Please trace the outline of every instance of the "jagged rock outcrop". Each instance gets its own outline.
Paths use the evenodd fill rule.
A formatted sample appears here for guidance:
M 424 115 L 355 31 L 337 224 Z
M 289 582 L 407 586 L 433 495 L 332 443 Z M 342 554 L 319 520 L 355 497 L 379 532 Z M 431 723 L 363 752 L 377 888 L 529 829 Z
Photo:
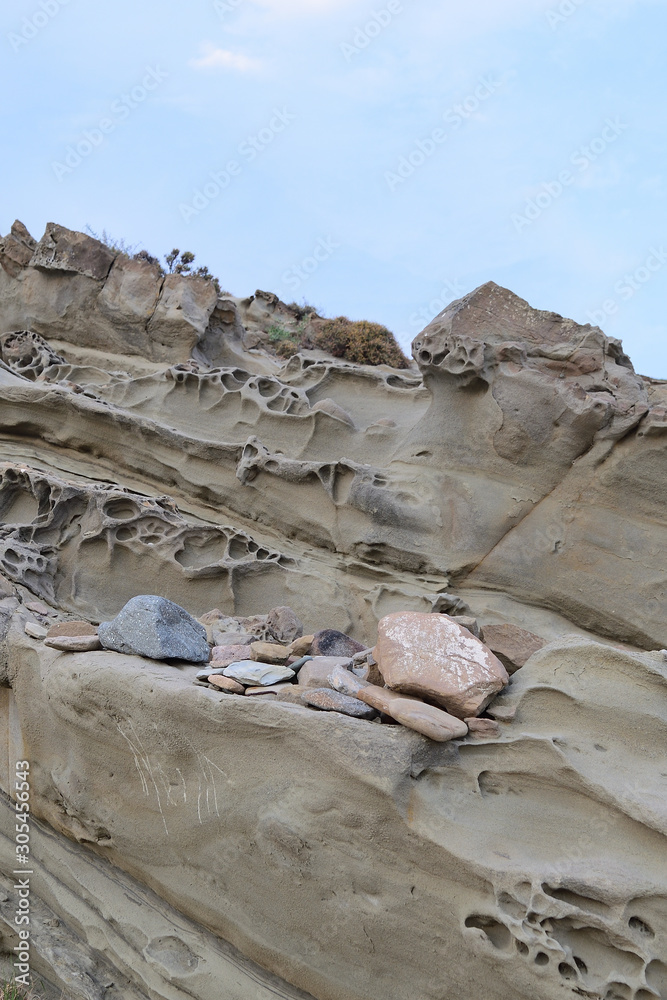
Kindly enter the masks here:
M 132 260 L 91 238 L 51 224 L 39 242 L 16 222 L 0 245 L 0 699 L 3 873 L 13 870 L 12 762 L 31 760 L 36 971 L 74 998 L 315 998 L 319 1000 L 433 1000 L 667 997 L 667 879 L 662 774 L 667 713 L 667 582 L 666 578 L 667 382 L 637 375 L 619 343 L 593 328 L 538 310 L 491 282 L 452 304 L 414 340 L 415 370 L 363 367 L 306 350 L 283 362 L 263 348 L 266 323 L 295 315 L 270 292 L 239 300 L 201 279 L 162 275 L 150 260 Z M 110 651 L 66 652 L 30 637 L 71 618 L 107 622 L 140 593 L 166 597 L 196 616 L 255 616 L 289 605 L 305 635 L 336 629 L 372 647 L 379 618 L 395 612 L 447 612 L 467 628 L 508 623 L 533 634 L 534 649 L 466 738 L 439 745 L 397 726 L 260 696 L 242 697 L 195 686 L 198 667 L 168 665 Z M 2 881 L 0 939 L 5 954 L 13 948 L 11 881 Z

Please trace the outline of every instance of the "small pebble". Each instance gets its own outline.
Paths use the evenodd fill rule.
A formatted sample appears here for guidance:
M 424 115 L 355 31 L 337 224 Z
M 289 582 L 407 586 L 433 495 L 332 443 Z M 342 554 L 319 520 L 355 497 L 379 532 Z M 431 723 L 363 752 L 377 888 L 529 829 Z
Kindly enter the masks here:
M 86 621 L 71 621 L 56 624 L 51 626 L 48 631 L 48 639 L 58 637 L 67 636 L 71 637 L 76 636 L 97 636 L 97 628 Z
M 218 666 L 214 668 L 212 664 L 211 668 L 206 669 L 201 671 L 196 674 L 197 680 L 202 681 L 208 679 L 211 675 L 215 674 L 219 675 L 223 675 L 226 666 Z
M 285 646 L 267 642 L 258 641 L 254 642 L 250 645 L 250 655 L 252 660 L 264 663 L 273 664 L 285 664 L 290 656 L 290 650 Z
M 324 629 L 315 633 L 310 651 L 314 655 L 321 656 L 352 657 L 357 653 L 365 651 L 367 647 L 341 632 L 333 629 Z
M 295 685 L 288 683 L 284 683 L 263 687 L 264 686 L 246 687 L 245 692 L 246 696 L 254 696 L 264 694 L 272 694 L 279 695 L 286 689 L 294 689 Z
M 30 621 L 25 624 L 24 630 L 26 634 L 31 637 L 37 639 L 44 639 L 48 633 L 47 629 L 35 622 Z
M 304 703 L 324 711 L 337 712 L 348 716 L 370 720 L 374 719 L 378 714 L 375 709 L 354 698 L 326 688 L 306 689 L 301 696 Z
M 314 635 L 310 635 L 306 636 L 303 636 L 296 639 L 290 644 L 289 649 L 291 654 L 299 656 L 302 656 L 310 653 L 312 643 L 314 639 Z
M 300 686 L 315 689 L 319 689 L 331 686 L 329 682 L 329 675 L 335 667 L 348 668 L 351 664 L 351 659 L 344 657 L 333 657 L 317 656 L 309 658 L 309 662 L 300 669 L 298 676 L 298 682 Z
M 55 614 L 54 610 L 39 602 L 33 601 L 25 604 L 26 609 L 36 614 L 44 616 L 51 616 Z
M 212 663 L 223 668 L 230 665 L 231 663 L 238 662 L 247 658 L 249 650 L 246 645 L 240 644 L 235 644 L 231 645 L 217 645 L 212 648 Z
M 235 663 L 225 668 L 223 676 L 230 677 L 247 686 L 257 686 L 268 687 L 292 679 L 295 675 L 292 669 L 278 665 L 271 665 L 260 662 L 246 660 Z
M 268 614 L 267 619 L 267 624 L 268 630 L 271 635 L 277 642 L 286 644 L 302 636 L 304 629 L 303 624 L 293 610 L 287 606 L 281 606 L 272 609 Z
M 470 736 L 478 738 L 497 738 L 500 734 L 500 727 L 498 722 L 492 719 L 480 718 L 474 717 L 463 720 L 468 727 Z
M 214 674 L 209 676 L 209 685 L 212 685 L 224 692 L 239 695 L 243 695 L 245 690 L 242 684 L 238 683 L 234 679 L 218 674 Z
M 97 635 L 65 636 L 57 636 L 51 637 L 47 636 L 44 640 L 45 645 L 58 650 L 72 652 L 85 652 L 101 650 L 103 648 Z
M 305 655 L 293 661 L 291 657 L 287 665 L 297 674 L 300 668 L 312 659 L 312 657 L 308 655 Z

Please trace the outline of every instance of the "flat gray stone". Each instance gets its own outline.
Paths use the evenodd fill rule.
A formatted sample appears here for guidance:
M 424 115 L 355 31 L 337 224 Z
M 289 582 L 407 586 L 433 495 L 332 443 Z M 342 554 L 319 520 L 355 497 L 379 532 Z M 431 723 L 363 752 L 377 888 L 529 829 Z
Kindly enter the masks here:
M 247 686 L 260 686 L 265 687 L 275 685 L 287 680 L 291 680 L 295 675 L 294 671 L 290 668 L 278 665 L 273 665 L 250 660 L 245 660 L 234 663 L 225 668 L 223 672 L 224 676 L 231 678 Z
M 36 639 L 43 639 L 48 635 L 48 630 L 36 622 L 30 621 L 25 623 L 24 630 L 27 635 Z
M 98 631 L 100 641 L 104 648 L 122 653 L 139 655 L 158 660 L 182 660 L 196 663 L 209 662 L 210 651 L 205 628 L 180 606 L 162 597 L 151 595 L 142 595 L 131 599 L 113 621 L 100 624 Z
M 307 689 L 301 692 L 301 699 L 304 703 L 324 711 L 333 711 L 353 717 L 373 720 L 378 714 L 376 710 L 353 697 L 348 696 L 327 688 L 319 689 Z

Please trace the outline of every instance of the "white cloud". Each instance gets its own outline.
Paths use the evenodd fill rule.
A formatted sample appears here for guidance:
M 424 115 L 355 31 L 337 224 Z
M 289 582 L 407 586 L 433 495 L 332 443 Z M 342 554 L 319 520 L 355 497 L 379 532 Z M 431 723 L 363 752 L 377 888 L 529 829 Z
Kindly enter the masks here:
M 198 58 L 190 60 L 190 65 L 197 69 L 228 69 L 243 72 L 251 72 L 261 68 L 261 62 L 243 54 L 216 47 L 210 43 L 206 43 L 202 48 L 202 55 Z

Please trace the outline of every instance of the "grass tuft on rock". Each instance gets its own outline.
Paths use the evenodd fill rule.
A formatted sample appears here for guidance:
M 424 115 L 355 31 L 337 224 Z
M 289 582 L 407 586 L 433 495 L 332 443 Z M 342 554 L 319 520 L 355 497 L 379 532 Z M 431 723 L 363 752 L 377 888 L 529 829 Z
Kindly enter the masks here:
M 0 1000 L 43 1000 L 40 994 L 30 987 L 26 988 L 13 980 L 5 983 L 0 983 Z
M 341 316 L 334 319 L 325 320 L 317 324 L 317 330 L 312 339 L 314 346 L 330 353 L 334 356 L 359 364 L 372 365 L 386 365 L 398 368 L 408 368 L 410 364 L 390 330 L 380 324 L 364 320 L 351 322 L 347 317 Z

